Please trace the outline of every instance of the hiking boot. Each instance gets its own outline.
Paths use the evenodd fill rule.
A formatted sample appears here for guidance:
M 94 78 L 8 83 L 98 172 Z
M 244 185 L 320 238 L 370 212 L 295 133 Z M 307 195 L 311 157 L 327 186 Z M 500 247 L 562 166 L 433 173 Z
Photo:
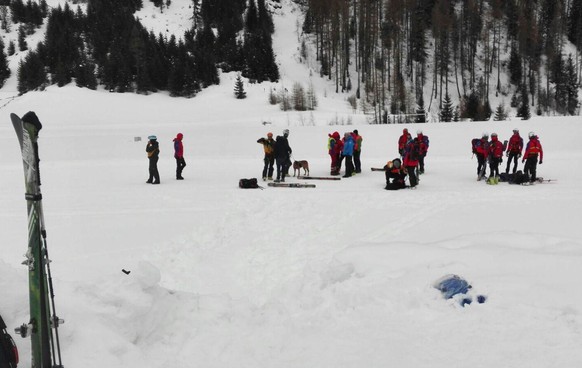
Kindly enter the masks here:
M 270 176 L 266 178 L 269 180 L 273 180 L 273 178 L 274 177 Z
M 147 180 L 146 183 L 151 184 L 152 184 L 152 180 Z
M 263 177 L 262 180 L 265 181 L 268 179 L 265 177 Z
M 177 180 L 184 180 L 184 178 L 180 176 L 175 179 Z

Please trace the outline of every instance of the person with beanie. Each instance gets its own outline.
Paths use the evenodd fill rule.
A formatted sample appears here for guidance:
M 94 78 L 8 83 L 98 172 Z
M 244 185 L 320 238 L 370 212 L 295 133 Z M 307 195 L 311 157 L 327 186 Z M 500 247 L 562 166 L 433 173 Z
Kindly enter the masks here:
M 186 165 L 183 155 L 183 143 L 182 145 L 183 133 L 178 133 L 176 137 L 173 141 L 174 143 L 174 152 L 175 150 L 174 156 L 176 160 L 176 166 L 177 164 L 176 173 L 176 179 L 181 180 L 185 179 L 181 176 L 183 170 Z
M 148 138 L 148 143 L 146 147 L 146 150 L 149 161 L 149 178 L 145 183 L 156 184 L 160 184 L 160 178 L 157 166 L 157 164 L 159 157 L 159 144 L 155 135 L 150 135 Z

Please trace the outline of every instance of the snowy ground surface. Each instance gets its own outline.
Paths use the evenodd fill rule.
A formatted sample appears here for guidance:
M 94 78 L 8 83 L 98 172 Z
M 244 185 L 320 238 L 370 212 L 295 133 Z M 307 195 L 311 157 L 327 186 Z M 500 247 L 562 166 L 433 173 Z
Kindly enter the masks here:
M 582 266 L 582 175 L 581 118 L 535 118 L 529 121 L 369 126 L 364 116 L 352 115 L 343 95 L 335 95 L 325 81 L 315 80 L 321 106 L 313 113 L 284 112 L 266 102 L 270 84 L 247 85 L 247 100 L 233 98 L 234 74 L 222 75 L 222 85 L 208 88 L 193 99 L 176 99 L 160 94 L 144 96 L 78 89 L 72 86 L 27 94 L 3 105 L 0 112 L 0 310 L 10 330 L 28 321 L 27 272 L 20 264 L 26 251 L 27 223 L 20 150 L 8 116 L 34 110 L 44 124 L 40 140 L 42 191 L 58 314 L 67 321 L 60 329 L 65 367 L 172 367 L 239 368 L 482 367 L 574 368 L 582 366 Z M 261 177 L 263 150 L 256 140 L 271 130 L 276 136 L 288 127 L 294 159 L 309 160 L 312 175 L 328 175 L 327 133 L 358 130 L 363 137 L 363 174 L 336 182 L 318 181 L 316 189 L 285 189 L 243 190 L 236 187 L 240 178 Z M 470 140 L 485 131 L 497 133 L 506 140 L 515 126 L 525 135 L 532 129 L 539 135 L 546 154 L 538 175 L 558 182 L 531 186 L 489 185 L 475 181 L 476 160 L 471 158 Z M 415 132 L 420 126 L 431 141 L 426 171 L 417 190 L 385 191 L 383 174 L 369 171 L 397 155 L 396 141 L 404 126 Z M 451 272 L 465 277 L 488 302 L 463 308 L 441 297 L 431 284 Z M 154 133 L 160 140 L 162 186 L 147 185 L 145 138 Z M 284 84 L 309 76 L 309 69 L 294 62 L 298 52 L 280 46 L 285 37 L 278 33 Z M 173 138 L 179 132 L 184 134 L 186 166 L 183 182 L 174 180 Z M 17 337 L 23 367 L 30 367 L 30 342 Z M 354 126 L 329 126 L 330 121 L 350 116 Z M 280 29 L 295 30 L 291 16 L 278 19 Z M 1 97 L 12 95 L 8 86 Z

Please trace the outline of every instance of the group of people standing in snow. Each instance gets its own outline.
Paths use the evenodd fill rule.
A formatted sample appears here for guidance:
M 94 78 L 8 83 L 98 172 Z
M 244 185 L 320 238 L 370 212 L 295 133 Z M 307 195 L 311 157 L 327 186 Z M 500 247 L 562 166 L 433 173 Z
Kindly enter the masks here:
M 331 168 L 330 175 L 335 176 L 341 175 L 340 174 L 342 163 L 345 160 L 345 173 L 344 178 L 348 178 L 356 174 L 361 173 L 361 160 L 360 160 L 363 138 L 356 129 L 351 132 L 345 132 L 344 137 L 340 140 L 340 135 L 336 130 L 333 134 L 328 134 L 328 153 L 331 159 Z
M 262 175 L 263 181 L 272 180 L 275 167 L 276 167 L 276 177 L 275 182 L 285 182 L 285 177 L 289 175 L 288 172 L 291 165 L 291 158 L 292 150 L 289 144 L 288 138 L 289 136 L 289 130 L 285 129 L 282 136 L 278 136 L 274 140 L 272 132 L 267 133 L 267 138 L 259 138 L 256 142 L 263 145 L 264 153 L 264 165 Z
M 422 130 L 417 130 L 417 136 L 413 138 L 406 127 L 398 140 L 398 151 L 400 156 L 392 160 L 388 161 L 384 168 L 386 179 L 386 190 L 395 190 L 407 188 L 405 181 L 408 176 L 409 185 L 412 189 L 417 186 L 419 182 L 419 176 L 425 172 L 425 158 L 428 152 L 429 144 L 429 140 L 428 136 L 424 135 Z
M 483 133 L 481 138 L 476 138 L 471 141 L 473 154 L 477 157 L 477 168 L 478 178 L 486 177 L 486 167 L 489 163 L 489 182 L 498 183 L 500 176 L 507 179 L 504 181 L 514 182 L 514 177 L 524 175 L 526 181 L 532 182 L 536 181 L 537 164 L 543 164 L 543 149 L 538 137 L 533 131 L 528 134 L 529 140 L 525 146 L 524 152 L 524 140 L 520 135 L 519 130 L 515 128 L 511 137 L 508 141 L 506 145 L 499 140 L 497 133 L 492 133 L 490 141 L 488 133 Z M 504 153 L 508 160 L 504 175 L 500 174 L 499 167 L 503 161 Z M 522 156 L 523 151 L 522 163 L 525 163 L 523 173 L 517 170 L 518 161 Z M 512 174 L 509 173 L 512 162 L 513 165 Z
M 160 149 L 159 148 L 159 143 L 155 135 L 149 135 L 146 147 L 147 156 L 149 161 L 149 177 L 146 183 L 153 184 L 160 184 L 160 177 L 157 165 L 159 158 Z M 173 140 L 174 146 L 174 157 L 176 161 L 176 180 L 185 180 L 182 176 L 182 172 L 186 164 L 184 157 L 183 142 L 182 144 L 183 134 L 179 132 Z

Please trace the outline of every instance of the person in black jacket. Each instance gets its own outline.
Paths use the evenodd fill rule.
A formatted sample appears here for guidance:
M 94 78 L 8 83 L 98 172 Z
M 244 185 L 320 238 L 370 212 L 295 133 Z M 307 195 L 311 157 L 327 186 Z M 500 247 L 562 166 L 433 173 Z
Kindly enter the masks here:
M 400 158 L 396 158 L 393 160 L 388 162 L 384 167 L 386 179 L 386 190 L 397 190 L 406 188 L 405 181 L 407 174 L 405 169 L 402 165 Z
M 149 161 L 149 178 L 146 183 L 156 184 L 160 184 L 160 178 L 157 166 L 157 164 L 159 157 L 159 144 L 155 135 L 152 135 L 148 137 L 149 140 L 146 149 Z
M 283 132 L 283 136 L 277 136 L 275 144 L 274 153 L 275 158 L 276 162 L 277 172 L 277 177 L 275 181 L 279 181 L 284 182 L 287 171 L 289 169 L 290 157 L 292 150 L 290 146 L 287 138 L 289 134 L 289 130 L 286 128 Z

